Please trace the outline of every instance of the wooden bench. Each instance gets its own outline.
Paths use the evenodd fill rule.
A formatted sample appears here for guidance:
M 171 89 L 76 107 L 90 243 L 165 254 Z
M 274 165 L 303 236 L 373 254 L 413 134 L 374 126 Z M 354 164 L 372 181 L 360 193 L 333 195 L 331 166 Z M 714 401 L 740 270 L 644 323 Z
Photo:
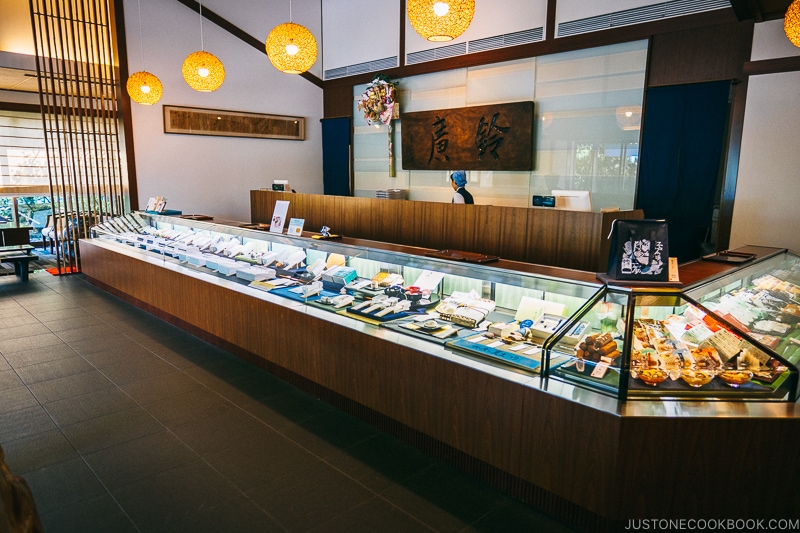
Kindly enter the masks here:
M 15 273 L 23 282 L 27 282 L 29 278 L 29 265 L 30 261 L 38 260 L 38 256 L 31 253 L 33 246 L 29 245 L 5 246 L 0 246 L 0 263 L 13 263 Z

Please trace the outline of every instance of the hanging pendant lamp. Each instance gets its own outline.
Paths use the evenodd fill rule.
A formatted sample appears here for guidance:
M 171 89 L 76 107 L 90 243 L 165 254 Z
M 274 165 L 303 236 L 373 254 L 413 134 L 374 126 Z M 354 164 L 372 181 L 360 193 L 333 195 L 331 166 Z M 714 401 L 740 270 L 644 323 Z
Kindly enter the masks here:
M 163 92 L 163 87 L 159 79 L 154 75 L 146 71 L 140 71 L 130 75 L 127 81 L 126 86 L 127 91 L 132 100 L 143 105 L 152 105 L 156 103 L 161 99 Z
M 292 22 L 291 4 L 290 0 L 290 21 L 273 28 L 266 39 L 265 46 L 268 57 L 275 68 L 282 72 L 292 74 L 299 74 L 305 72 L 315 63 L 317 56 L 317 45 L 316 40 L 311 32 L 303 26 Z
M 794 0 L 787 10 L 784 20 L 784 29 L 788 38 L 795 46 L 800 47 L 800 0 Z
M 144 105 L 152 105 L 156 103 L 161 99 L 163 92 L 163 87 L 159 79 L 154 75 L 146 71 L 139 71 L 130 75 L 126 84 L 126 89 L 131 99 L 135 102 Z M 141 31 L 141 10 L 140 1 L 137 2 L 139 9 L 140 53 L 142 57 L 142 64 L 144 64 L 143 55 L 143 41 Z
M 189 86 L 193 89 L 200 92 L 211 92 L 219 88 L 224 81 L 225 75 L 224 65 L 216 56 L 204 50 L 202 22 L 202 2 L 200 2 L 199 9 L 200 15 L 201 37 L 201 50 L 193 53 L 188 56 L 183 63 L 182 68 L 182 72 L 184 79 Z
M 429 41 L 440 42 L 452 40 L 459 36 L 470 26 L 475 10 L 475 0 L 407 0 L 407 12 L 410 23 L 418 34 Z

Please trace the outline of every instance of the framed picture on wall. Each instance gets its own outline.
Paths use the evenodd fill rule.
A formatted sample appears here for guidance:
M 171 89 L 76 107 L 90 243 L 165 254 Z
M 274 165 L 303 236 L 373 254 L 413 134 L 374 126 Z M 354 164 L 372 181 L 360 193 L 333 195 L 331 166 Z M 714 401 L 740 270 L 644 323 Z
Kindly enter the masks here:
M 246 112 L 221 110 L 163 105 L 164 133 L 177 134 L 204 135 L 293 140 L 304 140 L 305 121 L 303 117 L 263 114 Z

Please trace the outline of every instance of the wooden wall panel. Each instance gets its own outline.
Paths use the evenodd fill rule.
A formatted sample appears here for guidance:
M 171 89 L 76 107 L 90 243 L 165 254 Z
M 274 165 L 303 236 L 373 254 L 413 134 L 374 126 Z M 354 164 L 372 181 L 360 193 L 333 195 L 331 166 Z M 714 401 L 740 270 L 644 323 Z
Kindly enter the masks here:
M 614 492 L 614 479 L 618 475 L 617 452 L 619 448 L 619 417 L 600 411 L 595 411 L 578 403 L 571 404 L 536 389 L 526 388 L 523 392 L 523 421 L 519 438 L 521 445 L 520 476 L 552 493 L 574 502 L 580 502 L 582 506 L 601 515 L 611 517 L 619 507 L 619 494 Z
M 753 30 L 753 20 L 741 22 L 732 22 L 701 28 L 654 35 L 652 40 L 648 87 L 735 79 L 741 79 L 743 63 L 750 59 Z
M 617 518 L 645 518 L 655 516 L 669 518 L 702 517 L 706 518 L 741 517 L 773 519 L 778 517 L 797 518 L 800 501 L 797 481 L 800 477 L 800 456 L 795 452 L 800 433 L 800 420 L 785 418 L 756 419 L 748 415 L 746 405 L 741 403 L 739 409 L 733 408 L 730 416 L 709 418 L 669 417 L 622 419 L 619 447 L 620 473 L 618 492 L 622 508 Z M 663 482 L 668 471 L 669 482 Z
M 614 218 L 643 218 L 641 210 L 602 214 L 556 210 L 477 205 L 466 206 L 445 203 L 385 200 L 368 198 L 332 197 L 264 191 L 251 191 L 251 222 L 269 222 L 277 199 L 290 200 L 290 216 L 306 219 L 306 229 L 317 232 L 324 222 L 335 232 L 350 237 L 434 249 L 452 249 L 498 256 L 505 259 L 590 271 L 604 271 L 608 254 L 607 227 Z

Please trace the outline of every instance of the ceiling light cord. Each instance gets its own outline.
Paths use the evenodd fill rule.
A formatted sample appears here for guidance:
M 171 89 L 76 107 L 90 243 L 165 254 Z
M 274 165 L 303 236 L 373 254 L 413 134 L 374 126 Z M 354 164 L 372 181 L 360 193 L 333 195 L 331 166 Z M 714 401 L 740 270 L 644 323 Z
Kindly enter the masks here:
M 204 52 L 204 45 L 203 26 L 202 5 L 202 0 L 199 0 L 199 4 L 200 26 L 201 48 Z

